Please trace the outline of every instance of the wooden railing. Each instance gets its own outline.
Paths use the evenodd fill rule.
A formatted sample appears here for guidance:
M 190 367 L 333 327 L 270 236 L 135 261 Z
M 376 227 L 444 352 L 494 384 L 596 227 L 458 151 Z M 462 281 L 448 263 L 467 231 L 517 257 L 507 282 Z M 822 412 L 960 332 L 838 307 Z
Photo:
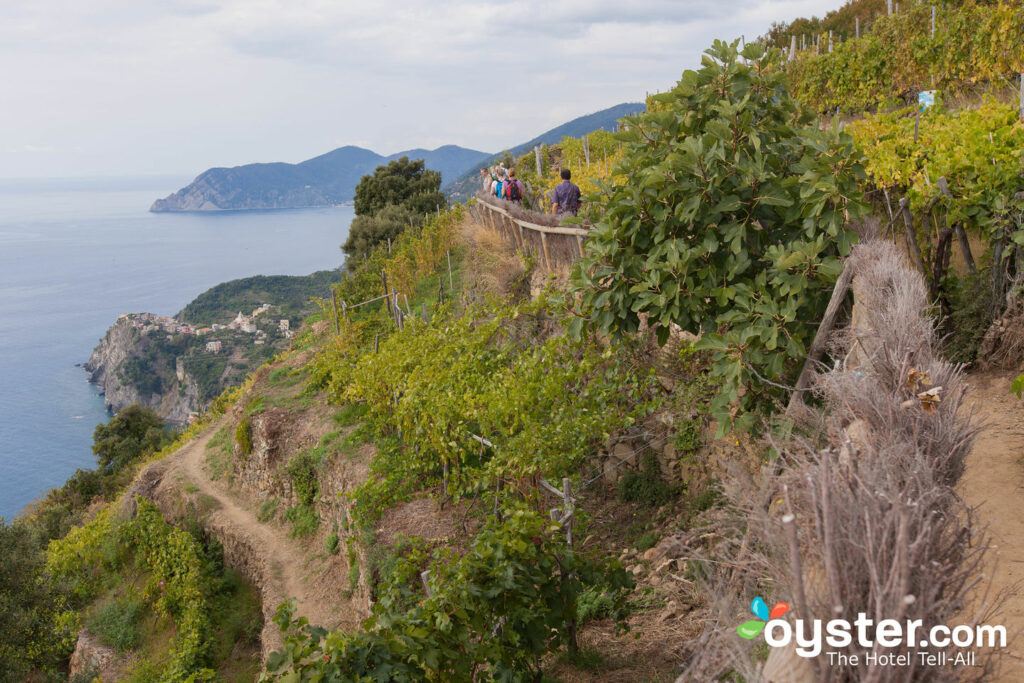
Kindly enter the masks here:
M 563 252 L 568 252 L 570 262 L 583 255 L 583 243 L 591 231 L 587 228 L 545 225 L 536 221 L 551 222 L 558 219 L 552 216 L 509 206 L 502 206 L 510 203 L 483 196 L 481 192 L 477 197 L 475 216 L 479 222 L 489 226 L 509 240 L 518 248 L 524 251 L 535 250 L 536 239 L 531 236 L 538 236 L 546 267 L 550 270 Z M 566 250 L 564 245 L 570 241 L 575 243 L 574 248 Z M 557 249 L 552 257 L 552 246 L 562 247 Z

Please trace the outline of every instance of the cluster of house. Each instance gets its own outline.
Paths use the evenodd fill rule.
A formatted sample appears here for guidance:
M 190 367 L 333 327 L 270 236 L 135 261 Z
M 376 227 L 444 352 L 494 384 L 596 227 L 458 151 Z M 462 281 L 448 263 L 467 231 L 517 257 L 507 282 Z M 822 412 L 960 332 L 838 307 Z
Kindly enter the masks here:
M 262 304 L 247 316 L 240 312 L 233 321 L 225 325 L 215 323 L 208 327 L 197 328 L 169 316 L 162 316 L 149 313 L 122 314 L 119 319 L 128 319 L 134 328 L 145 334 L 157 331 L 162 331 L 170 335 L 181 334 L 200 336 L 225 329 L 239 331 L 255 335 L 254 345 L 265 345 L 267 334 L 256 327 L 255 319 L 265 313 L 272 307 L 268 304 Z M 291 339 L 294 333 L 290 329 L 290 322 L 287 318 L 278 320 L 278 328 L 286 338 Z M 211 341 L 206 343 L 206 352 L 219 353 L 223 348 L 222 341 Z

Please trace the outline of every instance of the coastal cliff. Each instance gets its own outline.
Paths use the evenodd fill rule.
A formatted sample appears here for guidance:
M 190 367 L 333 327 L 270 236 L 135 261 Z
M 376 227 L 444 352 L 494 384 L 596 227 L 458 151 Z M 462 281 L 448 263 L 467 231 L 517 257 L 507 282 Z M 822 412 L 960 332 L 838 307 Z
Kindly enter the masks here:
M 152 347 L 149 338 L 136 327 L 134 317 L 126 315 L 120 317 L 100 341 L 83 367 L 90 373 L 89 379 L 103 389 L 107 410 L 116 413 L 128 405 L 139 403 L 152 409 L 168 421 L 180 425 L 187 423 L 190 414 L 203 407 L 197 380 L 184 370 L 183 363 L 170 358 L 164 358 L 157 362 L 143 362 Z M 150 376 L 140 382 L 137 374 L 143 365 Z

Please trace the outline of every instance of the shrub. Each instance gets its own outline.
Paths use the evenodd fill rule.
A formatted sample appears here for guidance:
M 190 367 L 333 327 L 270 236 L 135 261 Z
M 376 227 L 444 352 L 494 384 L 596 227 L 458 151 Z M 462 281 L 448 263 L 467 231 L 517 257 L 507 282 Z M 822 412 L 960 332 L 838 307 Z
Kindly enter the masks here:
M 120 651 L 135 649 L 139 645 L 141 638 L 140 622 L 144 612 L 144 607 L 141 601 L 136 598 L 128 597 L 119 597 L 99 607 L 87 622 L 88 628 L 104 643 Z
M 310 505 L 301 504 L 289 509 L 285 513 L 285 519 L 292 524 L 292 528 L 289 534 L 294 538 L 302 538 L 313 534 L 319 526 L 319 517 L 315 509 Z
M 257 513 L 257 520 L 264 523 L 270 520 L 275 516 L 279 502 L 277 498 L 271 498 L 262 503 Z
M 332 555 L 337 555 L 340 549 L 339 537 L 337 532 L 333 532 L 325 539 L 325 546 L 328 553 Z
M 304 450 L 293 456 L 286 467 L 286 472 L 292 484 L 293 489 L 301 505 L 312 505 L 319 494 L 318 469 L 319 461 L 312 450 Z
M 619 499 L 625 502 L 632 502 L 651 507 L 662 505 L 668 502 L 674 495 L 673 488 L 662 478 L 657 458 L 653 453 L 648 452 L 643 455 L 639 472 L 632 471 L 626 474 L 620 482 L 618 489 Z
M 659 539 L 659 534 L 655 531 L 648 531 L 639 538 L 636 543 L 636 548 L 641 551 L 647 550 L 655 546 Z
M 245 417 L 238 425 L 235 432 L 235 440 L 243 454 L 247 456 L 251 454 L 253 446 L 252 441 L 251 423 L 249 418 Z
M 821 131 L 786 91 L 786 73 L 777 67 L 778 52 L 750 42 L 742 50 L 718 40 L 706 53 L 700 71 L 687 71 L 672 91 L 654 97 L 647 113 L 623 119 L 628 129 L 619 136 L 627 150 L 605 195 L 605 213 L 587 238 L 587 254 L 573 274 L 587 317 L 574 320 L 571 329 L 580 334 L 587 319 L 599 333 L 625 337 L 639 331 L 643 314 L 663 345 L 672 323 L 702 337 L 697 347 L 714 352 L 709 372 L 720 382 L 711 409 L 724 431 L 736 420 L 748 427 L 783 394 L 758 376 L 793 382 L 816 330 L 807 321 L 820 320 L 854 235 L 847 225 L 868 210 L 857 182 L 865 176 L 851 137 L 836 130 Z M 729 407 L 738 400 L 739 414 Z
M 587 588 L 579 595 L 577 603 L 577 618 L 579 623 L 582 624 L 592 620 L 605 618 L 611 616 L 614 612 L 614 603 L 611 597 L 597 589 L 591 588 Z

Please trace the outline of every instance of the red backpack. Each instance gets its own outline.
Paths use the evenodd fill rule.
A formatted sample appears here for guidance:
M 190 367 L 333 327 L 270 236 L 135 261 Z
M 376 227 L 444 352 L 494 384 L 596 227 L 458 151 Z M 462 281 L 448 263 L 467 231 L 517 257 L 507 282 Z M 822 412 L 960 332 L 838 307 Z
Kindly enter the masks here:
M 510 201 L 522 201 L 521 183 L 517 180 L 512 180 L 507 182 L 506 196 L 505 198 Z

